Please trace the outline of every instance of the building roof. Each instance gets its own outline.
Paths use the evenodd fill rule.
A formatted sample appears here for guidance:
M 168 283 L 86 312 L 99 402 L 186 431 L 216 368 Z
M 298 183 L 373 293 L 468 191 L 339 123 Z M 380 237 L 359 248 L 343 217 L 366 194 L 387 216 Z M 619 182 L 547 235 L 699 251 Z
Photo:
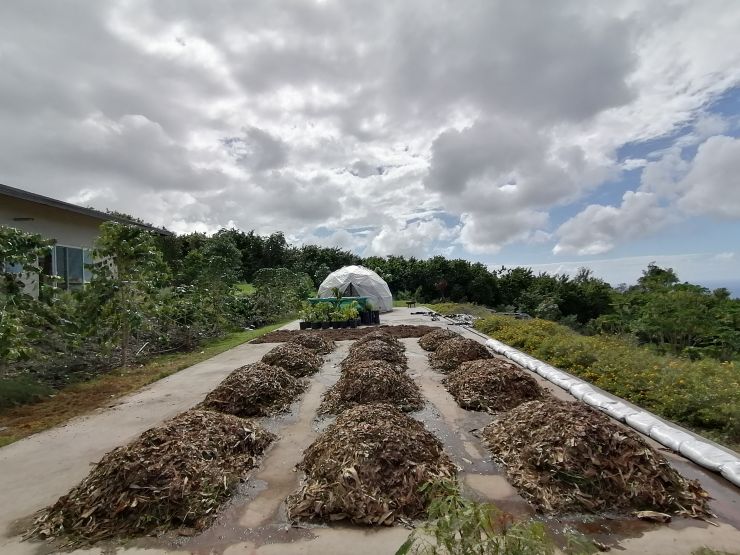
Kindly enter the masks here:
M 0 196 L 6 196 L 24 200 L 71 212 L 106 221 L 115 221 L 121 223 L 133 225 L 150 230 L 161 235 L 174 235 L 168 230 L 133 220 L 117 215 L 112 214 L 62 201 L 6 185 L 0 184 Z

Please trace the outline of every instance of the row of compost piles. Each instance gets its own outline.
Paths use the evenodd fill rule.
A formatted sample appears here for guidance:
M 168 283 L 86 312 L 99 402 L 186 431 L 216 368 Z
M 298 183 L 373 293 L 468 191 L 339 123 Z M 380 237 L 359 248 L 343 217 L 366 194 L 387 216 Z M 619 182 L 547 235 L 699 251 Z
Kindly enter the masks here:
M 420 339 L 431 352 L 429 357 L 432 366 L 448 374 L 444 380 L 445 386 L 461 407 L 470 410 L 484 410 L 498 415 L 483 431 L 483 439 L 496 460 L 503 466 L 512 484 L 539 512 L 562 514 L 572 512 L 604 513 L 649 510 L 702 518 L 709 516 L 708 495 L 696 481 L 686 480 L 638 434 L 616 423 L 606 415 L 582 403 L 557 400 L 541 388 L 530 374 L 510 363 L 493 357 L 484 346 L 467 339 L 444 339 L 445 334 L 434 332 Z
M 64 540 L 69 547 L 109 539 L 118 539 L 162 533 L 172 529 L 201 531 L 213 521 L 221 505 L 233 494 L 235 487 L 257 464 L 260 456 L 275 437 L 253 421 L 242 418 L 248 416 L 268 416 L 285 410 L 305 390 L 306 384 L 301 378 L 318 371 L 323 361 L 320 355 L 330 353 L 335 347 L 334 342 L 318 336 L 305 334 L 271 350 L 263 357 L 263 361 L 241 367 L 231 373 L 195 408 L 143 433 L 139 438 L 106 454 L 83 481 L 55 503 L 38 514 L 25 537 Z

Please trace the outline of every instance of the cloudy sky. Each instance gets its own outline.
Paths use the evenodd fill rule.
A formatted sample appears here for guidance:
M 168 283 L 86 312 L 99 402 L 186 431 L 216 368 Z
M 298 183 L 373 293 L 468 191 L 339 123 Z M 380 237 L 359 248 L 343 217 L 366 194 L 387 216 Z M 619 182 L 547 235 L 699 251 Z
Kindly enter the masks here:
M 266 233 L 281 229 L 293 242 L 335 245 L 363 254 L 444 255 L 480 260 L 491 265 L 531 265 L 538 270 L 567 271 L 587 265 L 612 282 L 633 281 L 650 260 L 675 267 L 685 280 L 740 279 L 740 4 L 736 1 L 399 1 L 76 1 L 6 0 L 0 6 L 0 183 L 90 206 L 121 210 L 182 233 L 234 226 Z

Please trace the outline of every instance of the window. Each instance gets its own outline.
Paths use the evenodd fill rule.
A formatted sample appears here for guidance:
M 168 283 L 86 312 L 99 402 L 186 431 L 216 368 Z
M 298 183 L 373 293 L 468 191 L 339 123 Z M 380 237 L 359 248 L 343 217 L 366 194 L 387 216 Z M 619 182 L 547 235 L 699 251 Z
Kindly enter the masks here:
M 58 245 L 54 247 L 52 263 L 51 264 L 53 274 L 61 278 L 59 286 L 64 289 L 80 289 L 84 283 L 88 283 L 91 278 L 91 271 L 84 267 L 92 262 L 90 250 L 81 248 L 61 246 Z

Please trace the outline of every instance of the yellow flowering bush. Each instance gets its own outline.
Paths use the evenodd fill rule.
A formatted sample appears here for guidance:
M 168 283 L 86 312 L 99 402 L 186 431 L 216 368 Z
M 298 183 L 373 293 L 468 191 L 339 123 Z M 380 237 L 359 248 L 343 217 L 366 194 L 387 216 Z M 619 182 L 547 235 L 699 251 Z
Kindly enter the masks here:
M 476 329 L 484 333 L 550 364 L 580 377 L 603 389 L 656 413 L 734 447 L 740 446 L 740 365 L 735 362 L 722 362 L 712 359 L 691 360 L 653 352 L 647 347 L 639 346 L 629 339 L 605 335 L 583 336 L 568 328 L 553 322 L 536 319 L 520 320 L 502 316 L 494 316 L 476 322 Z

